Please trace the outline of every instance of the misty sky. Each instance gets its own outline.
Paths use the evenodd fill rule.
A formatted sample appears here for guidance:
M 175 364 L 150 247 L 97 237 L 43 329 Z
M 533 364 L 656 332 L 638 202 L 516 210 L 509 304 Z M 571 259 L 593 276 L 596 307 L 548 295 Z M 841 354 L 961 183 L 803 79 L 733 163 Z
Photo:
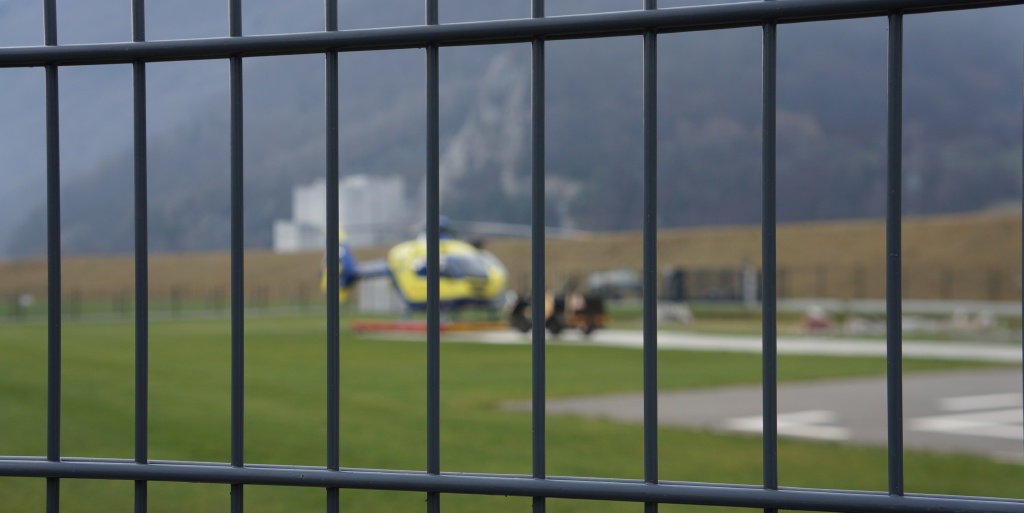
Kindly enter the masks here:
M 65 185 L 74 183 L 77 178 L 94 173 L 132 145 L 131 67 L 127 65 L 65 67 L 60 70 L 61 168 Z M 0 128 L 0 257 L 10 231 L 32 207 L 45 202 L 43 71 L 39 69 L 0 69 Z M 171 62 L 147 65 L 149 102 L 148 127 L 151 141 L 193 117 L 227 89 L 227 67 L 224 61 Z M 204 0 L 150 0 L 146 2 L 146 35 L 148 40 L 215 37 L 228 35 L 228 2 Z M 131 32 L 129 3 L 125 0 L 61 0 L 57 2 L 59 45 L 129 41 Z M 245 0 L 242 7 L 243 33 L 248 35 L 321 30 L 323 22 L 323 0 Z M 340 25 L 342 29 L 422 24 L 423 0 L 340 0 Z M 0 46 L 39 45 L 42 41 L 42 3 L 37 0 L 0 0 Z M 850 83 L 862 83 L 865 77 L 884 79 L 884 19 L 857 20 L 870 26 L 881 38 L 866 43 L 854 40 L 844 43 L 851 62 L 862 54 L 873 64 L 870 69 L 850 68 Z M 972 40 L 951 41 L 939 51 L 955 66 L 965 66 L 982 92 L 993 89 L 984 81 L 1001 80 L 1000 76 L 985 71 L 983 62 L 965 64 L 963 58 L 986 53 L 986 48 L 972 48 Z M 966 14 L 948 13 L 907 19 L 908 42 L 927 17 L 971 16 L 995 27 L 1018 31 L 1024 10 L 1016 6 Z M 642 8 L 642 0 L 548 0 L 546 10 L 549 16 Z M 828 23 L 815 26 L 787 26 L 780 37 L 780 51 L 806 46 L 810 40 L 835 36 Z M 455 23 L 481 19 L 478 14 L 452 7 L 453 1 L 440 0 L 441 23 Z M 529 17 L 529 0 L 492 0 L 504 17 Z M 850 104 L 849 94 L 837 92 L 816 91 L 805 99 L 842 106 Z M 951 112 L 986 98 L 958 97 L 940 105 Z M 688 0 L 659 0 L 659 8 L 720 2 Z M 676 36 L 663 38 L 663 56 L 671 54 L 685 38 Z M 913 63 L 921 55 L 908 46 L 907 62 Z M 822 111 L 819 119 L 843 115 Z M 256 59 L 245 62 L 248 70 L 258 65 Z M 1012 104 L 1006 115 L 1020 117 Z M 911 172 L 908 188 L 917 186 Z M 884 100 L 884 90 L 880 89 L 875 98 Z M 1011 141 L 1021 139 L 1014 133 L 1007 134 Z M 785 87 L 788 74 L 782 76 L 780 84 Z M 664 90 L 666 97 L 680 92 Z M 1021 44 L 1011 50 L 1020 55 Z M 927 83 L 907 85 L 927 88 Z M 874 99 L 867 110 L 878 107 Z M 555 48 L 548 56 L 558 58 Z M 561 42 L 565 48 L 576 42 Z M 908 109 L 916 108 L 909 99 Z

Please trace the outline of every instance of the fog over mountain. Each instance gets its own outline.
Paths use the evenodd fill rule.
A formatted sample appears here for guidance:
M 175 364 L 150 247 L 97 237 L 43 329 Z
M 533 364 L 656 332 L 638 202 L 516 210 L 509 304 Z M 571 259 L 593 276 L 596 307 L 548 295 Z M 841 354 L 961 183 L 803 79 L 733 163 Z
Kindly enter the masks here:
M 985 209 L 1020 201 L 1024 8 L 995 9 L 908 17 L 906 22 L 904 139 L 905 207 L 909 215 Z M 882 18 L 781 26 L 779 38 L 778 184 L 780 221 L 866 217 L 885 215 L 886 23 Z M 659 224 L 665 227 L 760 222 L 760 29 L 735 30 L 659 36 Z M 549 224 L 596 230 L 638 229 L 642 224 L 642 41 L 637 37 L 548 42 L 547 46 L 547 180 Z M 442 208 L 450 218 L 530 222 L 530 48 L 523 44 L 441 49 Z M 158 251 L 222 249 L 229 241 L 227 64 L 222 60 L 148 65 L 150 244 Z M 130 66 L 99 66 L 61 69 L 62 202 L 63 248 L 68 253 L 130 251 L 133 242 Z M 247 59 L 245 65 L 245 172 L 246 246 L 269 247 L 272 221 L 290 214 L 291 188 L 324 176 L 323 55 Z M 404 176 L 412 204 L 422 204 L 425 146 L 424 62 L 422 49 L 341 55 L 341 172 Z M 45 251 L 45 179 L 42 70 L 0 70 L 0 125 L 0 256 L 33 256 Z M 227 2 L 147 1 L 148 40 L 226 35 Z M 129 40 L 129 14 L 122 2 L 66 0 L 59 4 L 60 44 Z M 319 30 L 323 23 L 321 1 L 244 1 L 245 34 Z M 422 1 L 342 1 L 341 28 L 421 24 Z M 39 44 L 42 22 L 36 1 L 0 1 L 0 46 Z M 441 1 L 442 23 L 529 16 L 529 2 Z M 640 1 L 549 1 L 548 15 L 639 8 Z M 707 2 L 659 2 L 660 7 Z

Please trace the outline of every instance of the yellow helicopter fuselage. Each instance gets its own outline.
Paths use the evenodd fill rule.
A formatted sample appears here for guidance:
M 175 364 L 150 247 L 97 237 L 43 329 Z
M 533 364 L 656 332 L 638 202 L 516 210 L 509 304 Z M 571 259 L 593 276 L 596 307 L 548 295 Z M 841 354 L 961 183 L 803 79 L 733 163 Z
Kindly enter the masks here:
M 457 308 L 463 306 L 492 304 L 505 291 L 507 284 L 507 271 L 500 261 L 490 253 L 459 239 L 440 239 L 439 244 L 439 298 L 443 308 Z M 396 245 L 388 253 L 387 262 L 388 268 L 400 295 L 411 308 L 423 308 L 427 302 L 427 275 L 426 270 L 427 248 L 426 240 L 421 238 Z

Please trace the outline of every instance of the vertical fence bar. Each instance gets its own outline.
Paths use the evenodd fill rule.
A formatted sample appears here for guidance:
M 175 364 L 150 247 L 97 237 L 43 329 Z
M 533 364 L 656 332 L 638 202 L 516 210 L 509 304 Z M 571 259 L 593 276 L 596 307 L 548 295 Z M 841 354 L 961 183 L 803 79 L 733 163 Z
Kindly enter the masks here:
M 772 490 L 778 489 L 778 484 L 777 379 L 777 292 L 776 183 L 777 140 L 776 134 L 777 86 L 777 23 L 770 21 L 763 25 L 762 72 L 762 394 L 763 474 L 764 488 Z M 765 512 L 775 512 L 773 508 L 766 508 Z
M 887 378 L 889 495 L 904 494 L 902 378 L 902 299 L 904 294 L 901 245 L 902 197 L 902 106 L 903 14 L 894 11 L 889 16 L 887 191 Z M 778 489 L 777 418 L 777 321 L 776 244 L 776 169 L 777 25 L 769 20 L 763 27 L 762 199 L 763 325 L 764 488 Z M 644 317 L 644 480 L 650 484 L 658 484 L 656 271 L 657 227 L 657 35 L 654 29 L 644 31 Z M 545 143 L 545 88 L 544 39 L 533 39 L 532 241 L 533 277 L 533 476 L 546 479 L 545 397 L 546 375 L 543 305 L 545 274 Z M 439 181 L 439 46 L 433 43 L 426 48 L 428 309 L 427 354 L 427 473 L 440 475 L 440 420 Z M 47 170 L 48 378 L 47 461 L 60 462 L 61 350 L 61 301 L 59 93 L 59 65 L 45 65 Z M 133 62 L 136 342 L 135 463 L 148 464 L 148 198 L 146 84 L 145 61 Z M 242 58 L 234 55 L 230 58 L 231 152 L 231 266 L 232 288 L 231 466 L 243 467 L 244 387 L 243 91 Z M 328 440 L 327 468 L 339 469 L 339 345 L 340 339 L 338 259 L 328 258 L 328 274 Z M 326 146 L 328 249 L 338 248 L 338 176 L 339 168 L 338 53 L 326 52 Z M 56 0 L 44 0 L 45 46 L 56 46 Z M 144 42 L 144 0 L 133 0 L 133 42 Z M 60 479 L 47 477 L 47 511 L 59 511 Z M 231 0 L 231 37 L 241 37 L 241 0 Z M 147 482 L 135 480 L 135 511 L 147 510 Z M 326 30 L 337 31 L 337 0 L 325 0 Z M 242 511 L 242 484 L 231 484 L 231 511 Z M 427 24 L 438 24 L 437 0 L 427 0 Z M 338 488 L 327 488 L 328 511 L 338 511 Z M 428 491 L 428 511 L 440 511 L 440 493 Z M 533 0 L 533 17 L 544 17 L 544 0 Z M 544 497 L 534 497 L 534 511 L 545 510 Z M 656 512 L 659 503 L 647 502 L 644 509 Z M 656 0 L 645 0 L 645 9 L 656 9 Z
M 426 46 L 426 105 L 427 109 L 426 182 L 427 306 L 427 473 L 434 475 L 440 475 L 440 312 L 439 279 L 439 160 L 440 156 L 439 139 L 439 47 L 435 44 Z M 438 0 L 426 0 L 426 25 L 438 25 Z M 427 498 L 427 513 L 438 513 L 440 509 L 440 493 L 428 491 Z
M 889 494 L 898 496 L 904 494 L 903 461 L 902 363 L 902 284 L 901 280 L 902 160 L 902 86 L 903 19 L 902 14 L 893 12 L 889 16 L 888 64 L 888 179 L 887 216 L 887 302 L 886 306 L 887 340 L 887 393 Z
M 532 261 L 531 314 L 532 324 L 532 406 L 533 468 L 533 479 L 546 479 L 546 336 L 544 319 L 545 309 L 546 246 L 545 163 L 546 154 L 545 139 L 545 42 L 541 37 L 532 40 L 532 114 L 531 118 L 532 126 L 532 237 L 531 241 Z M 532 18 L 544 18 L 544 0 L 532 0 Z M 544 513 L 546 509 L 546 497 L 534 497 L 532 503 L 534 513 Z
M 326 241 L 325 246 L 327 317 L 327 466 L 328 470 L 339 470 L 340 462 L 340 325 L 339 268 L 340 264 L 339 245 L 339 83 L 339 65 L 337 52 L 327 52 L 325 69 L 326 149 Z M 338 0 L 325 0 L 325 31 L 338 31 Z M 339 488 L 327 488 L 326 493 L 326 512 L 335 513 L 340 509 Z
M 59 97 L 58 65 L 49 63 L 45 70 L 47 188 L 47 237 L 48 313 L 47 457 L 48 461 L 56 462 L 60 460 L 61 360 L 61 302 L 60 193 Z M 44 45 L 57 46 L 56 0 L 44 0 Z M 47 478 L 46 507 L 47 513 L 59 512 L 60 482 L 58 478 Z
M 1024 177 L 1024 85 L 1022 85 L 1021 96 L 1021 123 L 1022 149 L 1021 176 Z M 1022 252 L 1022 259 L 1020 263 L 1021 267 L 1021 272 L 1020 276 L 1024 279 L 1024 252 Z M 1022 361 L 1024 361 L 1024 331 L 1022 331 L 1021 349 L 1022 351 Z M 1024 320 L 1024 292 L 1022 292 L 1021 301 L 1022 306 L 1021 317 Z M 1021 243 L 1024 247 L 1024 223 L 1022 223 Z M 1022 61 L 1022 84 L 1024 84 L 1024 61 Z M 1021 389 L 1024 395 L 1024 379 L 1022 378 Z M 1022 190 L 1022 201 L 1024 201 L 1024 190 Z M 1022 410 L 1022 420 L 1024 420 L 1024 410 Z
M 230 84 L 230 128 L 231 266 L 232 300 L 231 319 L 231 465 L 238 468 L 244 465 L 244 261 L 243 158 L 243 94 L 242 57 L 233 55 L 229 60 Z M 241 0 L 230 0 L 230 37 L 241 37 Z M 231 484 L 231 513 L 241 513 L 243 509 L 243 485 Z
M 134 129 L 134 201 L 135 231 L 135 463 L 148 464 L 148 399 L 149 381 L 148 296 L 149 292 L 148 273 L 148 172 L 146 66 L 145 61 L 134 61 L 133 66 Z M 137 43 L 145 40 L 144 0 L 132 0 L 132 40 Z M 136 480 L 134 486 L 134 512 L 145 513 L 148 508 L 148 482 L 143 480 Z
M 643 237 L 643 376 L 644 404 L 644 482 L 650 484 L 657 484 L 659 480 L 658 469 L 658 444 L 657 317 L 656 291 L 657 283 L 657 127 L 657 30 L 646 30 L 643 35 L 644 53 L 643 112 L 644 204 Z M 658 502 L 645 502 L 645 513 L 657 513 Z M 657 9 L 657 0 L 644 0 L 645 11 Z

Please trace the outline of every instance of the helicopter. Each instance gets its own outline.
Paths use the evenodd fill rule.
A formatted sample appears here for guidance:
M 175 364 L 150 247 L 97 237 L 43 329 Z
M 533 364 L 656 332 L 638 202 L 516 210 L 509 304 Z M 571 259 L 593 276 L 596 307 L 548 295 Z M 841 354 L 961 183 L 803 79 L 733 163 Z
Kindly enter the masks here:
M 498 258 L 477 244 L 458 239 L 448 220 L 443 215 L 439 221 L 439 296 L 441 311 L 452 312 L 474 307 L 496 311 L 502 307 L 507 287 L 508 271 Z M 344 302 L 357 281 L 374 278 L 389 278 L 408 311 L 424 311 L 427 306 L 427 247 L 425 234 L 393 246 L 385 258 L 360 263 L 356 261 L 342 231 L 339 235 L 339 297 Z M 327 291 L 326 259 L 321 266 L 321 291 Z
M 503 311 L 510 327 L 524 333 L 532 327 L 529 314 L 530 299 L 508 289 L 508 271 L 497 257 L 483 248 L 481 242 L 471 243 L 458 238 L 448 219 L 442 215 L 439 221 L 439 298 L 441 311 L 453 315 L 462 310 L 474 308 L 494 313 Z M 425 234 L 421 232 L 417 238 L 400 243 L 390 248 L 386 258 L 360 263 L 356 261 L 344 236 L 344 232 L 339 232 L 339 298 L 344 301 L 358 281 L 373 278 L 389 278 L 406 308 L 406 312 L 422 311 L 427 309 L 427 247 Z M 545 295 L 545 328 L 555 336 L 568 328 L 578 328 L 585 336 L 605 326 L 608 318 L 602 298 L 593 294 L 581 292 L 571 287 L 558 293 Z M 326 259 L 321 266 L 321 290 L 327 291 Z M 509 226 L 491 222 L 488 228 L 493 232 L 501 230 L 510 234 Z

